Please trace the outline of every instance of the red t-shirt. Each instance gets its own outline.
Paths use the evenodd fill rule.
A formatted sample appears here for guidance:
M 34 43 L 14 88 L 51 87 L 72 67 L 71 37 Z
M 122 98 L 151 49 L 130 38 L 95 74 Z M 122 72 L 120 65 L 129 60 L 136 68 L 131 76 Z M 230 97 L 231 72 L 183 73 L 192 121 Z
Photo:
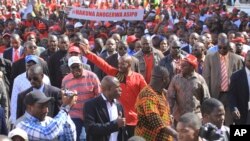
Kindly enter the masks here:
M 149 54 L 151 55 L 144 55 L 145 65 L 146 69 L 146 73 L 144 74 L 146 74 L 145 79 L 147 83 L 149 83 L 151 78 L 151 75 L 153 67 L 153 63 L 154 57 L 153 59 L 153 54 Z

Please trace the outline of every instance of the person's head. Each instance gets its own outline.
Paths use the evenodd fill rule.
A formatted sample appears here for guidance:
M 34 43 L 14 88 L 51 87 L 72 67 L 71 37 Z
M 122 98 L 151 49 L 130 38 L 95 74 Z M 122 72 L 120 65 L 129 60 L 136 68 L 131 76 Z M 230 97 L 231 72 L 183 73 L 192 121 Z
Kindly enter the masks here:
M 83 72 L 83 65 L 81 61 L 79 56 L 73 56 L 69 58 L 68 61 L 68 65 L 70 68 L 71 73 L 73 74 L 74 78 L 80 78 L 82 76 Z
M 128 48 L 128 44 L 126 42 L 120 41 L 117 43 L 117 49 L 118 53 L 120 56 L 124 56 L 127 52 Z
M 167 68 L 160 66 L 155 66 L 152 72 L 151 77 L 150 84 L 152 88 L 158 92 L 162 92 L 163 89 L 168 87 L 170 80 L 169 76 L 169 72 Z
M 24 45 L 25 55 L 38 55 L 39 53 L 39 51 L 38 51 L 36 43 L 32 41 L 27 41 Z
M 58 40 L 57 36 L 53 35 L 49 35 L 48 40 L 48 47 L 49 51 L 54 52 L 56 52 L 58 47 Z
M 207 39 L 205 35 L 200 35 L 198 39 L 198 42 L 200 42 L 204 44 L 206 48 L 207 46 L 208 48 L 208 44 Z
M 43 72 L 43 68 L 40 66 L 42 65 L 36 64 L 31 66 L 30 67 L 27 72 L 28 72 L 28 80 L 29 80 L 32 87 L 38 89 L 42 86 L 43 82 L 44 73 Z
M 10 43 L 11 35 L 8 33 L 4 33 L 6 34 L 3 34 L 2 38 L 3 44 L 7 47 L 11 46 L 10 45 Z
M 192 47 L 197 40 L 198 40 L 199 36 L 199 34 L 198 34 L 194 32 L 194 33 L 191 34 L 189 38 L 189 43 Z
M 218 100 L 214 98 L 210 98 L 208 99 L 207 99 L 202 103 L 201 108 L 202 115 L 204 124 L 209 122 L 217 126 L 217 127 L 219 130 L 222 126 L 224 122 L 225 118 L 225 112 L 224 105 Z
M 144 54 L 147 54 L 151 52 L 152 50 L 152 46 L 153 48 L 151 37 L 149 35 L 145 35 L 141 37 L 142 51 Z
M 212 37 L 213 36 L 209 33 L 205 33 L 204 35 L 207 39 L 207 41 L 208 45 L 212 43 L 213 42 Z
M 157 35 L 153 37 L 152 40 L 152 44 L 154 48 L 159 49 L 160 49 L 160 44 L 163 38 L 163 36 L 161 36 Z
M 236 47 L 235 43 L 231 42 L 229 42 L 229 51 L 233 53 L 236 53 Z
M 120 96 L 122 91 L 120 87 L 120 83 L 118 79 L 116 77 L 110 76 L 106 76 L 102 79 L 101 83 L 102 93 L 104 94 L 108 101 L 113 101 L 114 99 L 118 99 Z
M 66 52 L 68 50 L 70 43 L 69 39 L 67 35 L 61 35 L 59 38 L 59 42 L 58 46 L 61 51 L 65 51 Z
M 142 47 L 141 42 L 139 39 L 137 42 L 136 40 L 134 51 L 136 52 L 140 51 Z
M 82 33 L 78 32 L 74 34 L 74 38 L 73 39 L 74 43 L 79 44 L 81 43 L 84 37 L 83 37 Z
M 161 40 L 160 45 L 160 50 L 163 52 L 170 50 L 169 49 L 168 41 L 167 38 L 163 38 L 165 39 Z
M 105 47 L 106 45 L 107 52 L 112 53 L 115 51 L 116 51 L 116 43 L 114 39 L 113 38 L 109 38 L 106 42 Z
M 20 128 L 16 128 L 12 130 L 11 130 L 8 135 L 8 137 L 12 139 L 12 141 L 28 141 L 28 136 L 26 132 Z
M 12 34 L 10 40 L 11 47 L 15 48 L 13 49 L 18 49 L 20 47 L 21 43 L 21 39 L 19 35 L 17 34 Z
M 204 55 L 206 48 L 205 50 L 205 45 L 204 44 L 200 42 L 196 42 L 193 46 L 192 53 L 194 56 L 201 59 L 205 54 Z
M 250 71 L 250 51 L 248 51 L 245 57 L 245 65 Z
M 48 106 L 49 102 L 53 99 L 51 97 L 47 97 L 44 93 L 38 90 L 34 90 L 27 94 L 24 99 L 24 103 L 26 106 L 26 111 L 31 115 L 38 119 L 40 121 L 44 121 L 49 111 L 48 110 Z
M 127 35 L 130 36 L 128 35 L 133 35 L 135 32 L 135 28 L 133 26 L 129 26 L 126 31 L 127 31 Z
M 140 26 L 137 26 L 135 29 L 135 34 L 136 38 L 140 39 L 144 34 L 144 27 Z
M 95 48 L 97 48 L 102 49 L 104 45 L 102 38 L 96 38 L 95 41 Z
M 16 22 L 14 20 L 10 20 L 8 23 L 8 28 L 11 32 L 12 31 L 16 28 Z
M 179 40 L 175 40 L 171 42 L 170 47 L 170 54 L 173 56 L 179 56 L 181 52 L 181 44 Z
M 36 42 L 36 33 L 35 32 L 32 32 L 28 33 L 27 37 L 27 41 L 31 41 Z
M 190 54 L 186 56 L 181 62 L 181 72 L 184 77 L 187 76 L 188 76 L 194 72 L 197 67 L 198 64 L 197 59 L 196 57 Z
M 221 38 L 223 39 L 218 40 L 218 50 L 219 54 L 221 54 L 223 56 L 227 54 L 229 50 L 229 43 L 228 39 Z
M 119 58 L 118 63 L 118 68 L 119 72 L 127 74 L 131 69 L 132 60 L 131 56 L 130 56 L 126 54 L 127 55 L 123 55 L 123 56 Z
M 39 60 L 38 56 L 34 55 L 27 55 L 25 58 L 26 67 L 26 71 L 32 66 L 36 64 L 39 64 Z
M 117 44 L 120 40 L 121 42 L 121 37 L 118 33 L 114 33 L 113 35 L 112 33 L 112 37 L 115 41 Z
M 172 42 L 177 41 L 179 40 L 178 36 L 174 34 L 173 34 L 169 36 L 169 40 L 167 41 L 169 41 L 169 45 L 173 44 L 172 43 Z
M 201 127 L 201 120 L 196 114 L 192 113 L 187 113 L 183 115 L 182 115 L 179 120 L 177 124 L 176 131 L 177 129 L 178 135 L 178 141 L 198 141 L 199 135 L 199 131 Z
M 138 40 L 135 35 L 129 35 L 131 36 L 127 36 L 127 40 L 126 41 L 128 45 L 131 50 L 134 50 L 135 46 L 135 42 Z
M 80 57 L 82 55 L 81 52 L 80 48 L 76 46 L 71 46 L 68 50 L 69 57 L 73 56 L 77 56 Z

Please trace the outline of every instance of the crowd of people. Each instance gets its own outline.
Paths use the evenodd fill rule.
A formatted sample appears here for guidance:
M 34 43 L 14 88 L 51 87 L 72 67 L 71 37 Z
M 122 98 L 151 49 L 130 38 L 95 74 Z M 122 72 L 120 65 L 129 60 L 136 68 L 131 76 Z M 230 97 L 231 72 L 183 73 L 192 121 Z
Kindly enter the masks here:
M 200 0 L 187 1 L 183 0 L 157 0 L 151 1 L 143 0 L 115 1 L 43 0 L 0 0 L 0 133 L 7 136 L 0 136 L 0 140 L 28 141 L 49 140 L 76 141 L 171 141 L 175 140 L 182 141 L 222 140 L 229 141 L 230 134 L 228 126 L 232 124 L 250 124 L 250 50 L 250 19 L 247 13 L 236 8 L 229 12 L 224 1 Z M 116 21 L 95 21 L 85 20 L 83 16 L 78 19 L 73 19 L 68 16 L 68 10 L 80 7 L 103 10 L 110 9 L 140 9 L 144 10 L 143 20 L 137 21 L 120 20 Z M 211 129 L 212 133 L 206 130 Z

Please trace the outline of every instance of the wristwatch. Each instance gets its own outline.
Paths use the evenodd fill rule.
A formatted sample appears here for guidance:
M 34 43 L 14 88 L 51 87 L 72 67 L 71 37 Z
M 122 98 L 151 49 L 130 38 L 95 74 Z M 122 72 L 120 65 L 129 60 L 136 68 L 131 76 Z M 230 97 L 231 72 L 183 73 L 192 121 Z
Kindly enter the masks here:
M 70 110 L 71 106 L 67 105 L 63 106 L 62 105 L 60 109 L 63 110 L 68 114 Z

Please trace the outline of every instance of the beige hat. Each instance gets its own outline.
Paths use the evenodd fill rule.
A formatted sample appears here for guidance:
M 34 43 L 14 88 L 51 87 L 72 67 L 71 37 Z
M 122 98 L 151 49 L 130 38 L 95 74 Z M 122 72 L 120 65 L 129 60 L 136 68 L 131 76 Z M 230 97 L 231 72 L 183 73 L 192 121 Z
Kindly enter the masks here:
M 8 136 L 9 138 L 13 138 L 15 136 L 19 136 L 25 140 L 26 141 L 28 141 L 28 137 L 27 133 L 23 130 L 19 128 L 17 128 L 13 129 L 13 130 L 9 132 Z

